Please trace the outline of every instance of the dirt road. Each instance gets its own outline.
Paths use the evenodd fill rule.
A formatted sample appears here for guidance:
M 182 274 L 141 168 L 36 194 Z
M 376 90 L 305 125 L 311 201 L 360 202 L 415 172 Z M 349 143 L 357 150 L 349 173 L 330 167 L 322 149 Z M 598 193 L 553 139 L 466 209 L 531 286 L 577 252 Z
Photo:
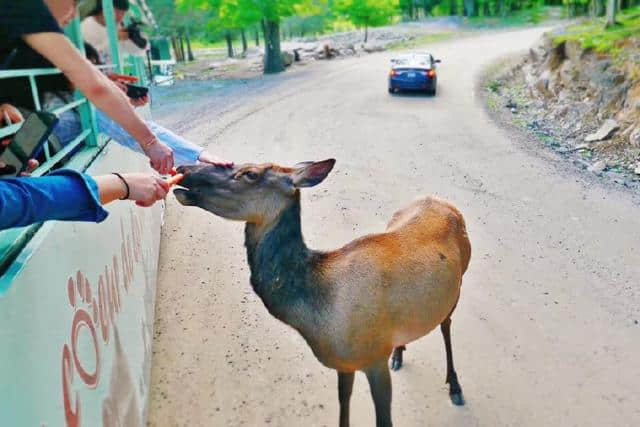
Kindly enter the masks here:
M 474 251 L 452 327 L 454 358 L 468 405 L 461 408 L 450 405 L 445 384 L 444 348 L 439 330 L 408 346 L 403 370 L 393 374 L 393 415 L 396 426 L 640 426 L 640 209 L 633 195 L 606 187 L 572 170 L 550 154 L 540 154 L 495 125 L 481 107 L 474 90 L 478 72 L 493 59 L 528 47 L 542 32 L 536 29 L 466 38 L 428 47 L 441 60 L 438 97 L 388 96 L 386 89 L 389 53 L 321 64 L 297 74 L 269 78 L 269 89 L 236 98 L 221 110 L 218 98 L 195 100 L 171 118 L 192 139 L 210 142 L 211 151 L 237 161 L 276 161 L 284 164 L 335 157 L 339 162 L 330 177 L 320 186 L 303 192 L 303 227 L 309 247 L 321 249 L 335 248 L 362 234 L 381 231 L 393 212 L 422 194 L 433 194 L 453 201 L 465 215 Z M 172 197 L 168 204 L 162 247 L 149 421 L 152 426 L 337 426 L 338 406 L 335 373 L 321 366 L 299 335 L 271 317 L 251 289 L 243 244 L 243 225 L 222 220 L 196 208 L 181 207 Z M 374 426 L 374 414 L 366 379 L 358 374 L 352 401 L 352 426 Z

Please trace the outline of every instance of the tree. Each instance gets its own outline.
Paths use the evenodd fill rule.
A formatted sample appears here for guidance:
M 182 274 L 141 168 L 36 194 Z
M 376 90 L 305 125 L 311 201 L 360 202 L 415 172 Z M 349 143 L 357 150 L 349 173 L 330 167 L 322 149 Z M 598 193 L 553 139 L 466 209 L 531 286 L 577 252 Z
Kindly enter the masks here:
M 280 45 L 280 25 L 282 18 L 294 15 L 302 10 L 320 4 L 324 4 L 326 0 L 240 0 L 247 6 L 260 14 L 261 18 L 260 22 L 263 30 L 265 50 L 264 61 L 264 73 L 275 73 L 283 71 L 284 67 Z
M 399 12 L 399 4 L 398 0 L 335 0 L 334 5 L 336 12 L 345 16 L 355 25 L 359 28 L 364 27 L 365 31 L 364 42 L 368 41 L 368 28 L 374 26 L 379 26 L 390 23 L 392 18 Z
M 611 27 L 616 25 L 616 20 L 615 20 L 617 9 L 617 0 L 608 0 L 607 2 L 606 17 L 606 21 L 605 28 Z

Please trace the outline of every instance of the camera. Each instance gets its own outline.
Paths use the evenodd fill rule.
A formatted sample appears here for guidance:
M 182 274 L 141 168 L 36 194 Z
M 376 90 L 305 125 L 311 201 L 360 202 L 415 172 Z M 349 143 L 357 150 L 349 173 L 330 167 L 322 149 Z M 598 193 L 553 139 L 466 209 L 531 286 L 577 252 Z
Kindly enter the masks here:
M 141 27 L 144 25 L 141 21 L 131 20 L 130 24 L 124 28 L 127 30 L 129 38 L 133 43 L 141 49 L 144 49 L 147 45 L 147 39 L 144 38 L 141 33 Z

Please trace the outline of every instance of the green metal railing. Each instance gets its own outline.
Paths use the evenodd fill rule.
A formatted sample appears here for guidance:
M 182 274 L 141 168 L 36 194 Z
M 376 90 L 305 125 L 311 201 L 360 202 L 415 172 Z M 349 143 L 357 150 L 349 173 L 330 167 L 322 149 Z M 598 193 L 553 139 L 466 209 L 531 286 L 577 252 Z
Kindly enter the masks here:
M 77 90 L 73 101 L 50 111 L 57 115 L 73 109 L 78 111 L 82 126 L 81 133 L 57 152 L 51 142 L 45 145 L 44 152 L 44 162 L 33 172 L 32 176 L 41 176 L 47 173 L 64 161 L 64 167 L 82 171 L 86 170 L 102 149 L 108 142 L 108 138 L 98 132 L 94 106 Z M 100 67 L 114 69 L 118 72 L 126 71 L 137 76 L 141 81 L 146 82 L 146 76 L 143 58 L 132 57 L 130 63 L 124 64 L 121 60 L 118 47 L 117 28 L 114 17 L 112 0 L 102 0 L 103 7 L 110 41 L 113 64 Z M 0 274 L 4 274 L 8 267 L 40 228 L 42 224 L 36 224 L 30 226 L 0 231 Z M 41 101 L 39 97 L 36 77 L 62 73 L 57 69 L 25 69 L 0 71 L 0 79 L 11 78 L 25 78 L 29 80 L 34 105 L 36 110 L 42 110 Z M 66 34 L 73 42 L 84 55 L 84 42 L 81 31 L 80 22 L 77 17 L 65 30 Z M 0 128 L 0 139 L 13 135 L 19 130 L 22 123 Z M 68 156 L 73 152 L 73 156 Z

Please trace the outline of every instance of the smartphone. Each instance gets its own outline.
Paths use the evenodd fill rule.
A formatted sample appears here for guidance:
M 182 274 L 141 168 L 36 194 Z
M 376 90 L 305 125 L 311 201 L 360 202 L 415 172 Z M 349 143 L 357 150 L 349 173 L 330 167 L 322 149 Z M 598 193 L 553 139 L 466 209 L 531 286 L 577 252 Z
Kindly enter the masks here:
M 141 98 L 147 95 L 149 90 L 147 87 L 130 84 L 126 84 L 127 88 L 127 96 L 130 98 L 136 99 Z
M 3 171 L 3 177 L 16 176 L 23 172 L 27 169 L 29 159 L 36 159 L 41 155 L 50 135 L 59 120 L 56 115 L 51 113 L 38 111 L 30 114 L 16 134 L 11 138 L 12 142 L 4 151 L 0 156 L 0 162 L 6 165 Z

